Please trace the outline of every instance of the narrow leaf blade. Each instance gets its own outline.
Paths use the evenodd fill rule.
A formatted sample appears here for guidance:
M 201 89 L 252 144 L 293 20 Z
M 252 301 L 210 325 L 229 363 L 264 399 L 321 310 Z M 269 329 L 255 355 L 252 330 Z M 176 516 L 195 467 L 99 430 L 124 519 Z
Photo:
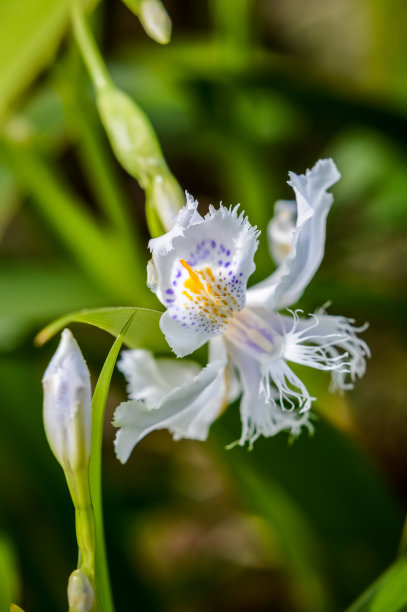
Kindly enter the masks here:
M 131 348 L 137 348 L 144 347 L 156 352 L 168 352 L 168 346 L 162 333 L 159 328 L 159 322 L 162 312 L 148 309 L 129 307 L 115 307 L 113 308 L 99 308 L 79 311 L 68 314 L 54 321 L 40 331 L 35 340 L 36 344 L 42 345 L 62 329 L 72 323 L 85 323 L 99 328 L 117 337 L 131 316 L 134 315 L 130 324 L 124 335 L 124 343 Z

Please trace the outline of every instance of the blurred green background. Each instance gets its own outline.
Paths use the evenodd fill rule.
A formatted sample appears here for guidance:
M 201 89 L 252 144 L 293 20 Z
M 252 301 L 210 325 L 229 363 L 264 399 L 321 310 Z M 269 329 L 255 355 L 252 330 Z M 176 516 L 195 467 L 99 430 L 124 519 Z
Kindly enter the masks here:
M 276 199 L 292 197 L 286 182 L 288 170 L 303 172 L 320 157 L 333 156 L 342 174 L 328 222 L 325 260 L 299 305 L 308 313 L 330 300 L 330 312 L 371 322 L 364 336 L 373 351 L 366 375 L 346 397 L 329 395 L 324 373 L 300 370 L 316 401 L 315 435 L 289 445 L 286 435 L 256 442 L 254 451 L 223 449 L 236 438 L 240 427 L 237 406 L 231 407 L 213 427 L 208 443 L 173 441 L 167 432 L 155 432 L 143 441 L 123 468 L 113 455 L 112 411 L 125 396 L 125 384 L 117 372 L 110 395 L 104 442 L 104 484 L 107 543 L 117 610 L 173 612 L 281 612 L 336 612 L 345 608 L 396 559 L 407 503 L 406 309 L 407 251 L 407 4 L 401 0 L 205 0 L 164 2 L 174 24 L 171 44 L 161 47 L 147 37 L 136 18 L 117 0 L 100 3 L 92 16 L 92 25 L 114 81 L 143 107 L 155 127 L 169 165 L 181 184 L 203 204 L 238 202 L 263 232 L 252 281 L 261 279 L 272 270 L 264 233 Z M 70 35 L 67 0 L 0 0 L 0 492 L 0 608 L 6 610 L 11 598 L 29 612 L 66 610 L 66 581 L 76 562 L 73 513 L 63 474 L 48 448 L 42 426 L 41 378 L 58 340 L 38 349 L 32 338 L 48 321 L 74 309 L 119 305 L 159 307 L 145 285 L 148 235 L 144 215 L 144 193 L 114 159 L 96 113 L 91 85 Z M 95 381 L 111 344 L 111 337 L 93 328 L 72 324 Z M 375 612 L 407 609 L 388 604 L 374 608 Z

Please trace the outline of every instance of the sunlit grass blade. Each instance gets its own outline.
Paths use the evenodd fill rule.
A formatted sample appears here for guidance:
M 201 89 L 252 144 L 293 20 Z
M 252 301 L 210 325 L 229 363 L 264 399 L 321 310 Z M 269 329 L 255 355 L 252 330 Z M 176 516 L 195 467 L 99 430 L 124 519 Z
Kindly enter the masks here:
M 0 2 L 0 86 L 2 93 L 0 104 L 0 115 L 5 111 L 10 102 L 36 75 L 50 59 L 61 37 L 68 18 L 68 2 L 64 0 L 57 2 L 50 0 L 40 0 L 36 2 L 27 2 L 23 0 L 15 0 L 11 2 Z
M 392 566 L 381 576 L 345 611 L 347 612 L 401 612 L 407 609 L 407 560 L 405 558 Z
M 160 311 L 129 307 L 117 307 L 115 308 L 100 308 L 75 312 L 66 315 L 49 324 L 36 337 L 35 342 L 40 345 L 46 342 L 63 328 L 72 323 L 84 323 L 95 326 L 108 332 L 114 336 L 118 336 L 129 318 L 134 315 L 124 335 L 124 343 L 131 348 L 143 347 L 155 351 L 169 352 L 168 346 L 162 333 L 159 328 L 159 320 L 162 314 Z

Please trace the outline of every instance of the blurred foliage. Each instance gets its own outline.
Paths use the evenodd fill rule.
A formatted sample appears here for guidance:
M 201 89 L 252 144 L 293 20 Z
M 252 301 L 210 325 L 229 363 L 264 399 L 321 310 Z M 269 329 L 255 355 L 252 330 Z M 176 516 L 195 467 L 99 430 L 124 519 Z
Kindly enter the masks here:
M 299 305 L 309 312 L 331 299 L 330 312 L 371 322 L 365 336 L 373 352 L 366 375 L 346 397 L 330 396 L 325 374 L 305 371 L 303 376 L 317 400 L 314 437 L 304 436 L 289 447 L 285 435 L 257 442 L 252 453 L 239 449 L 226 452 L 223 446 L 236 438 L 240 423 L 235 405 L 214 426 L 208 443 L 173 442 L 165 432 L 156 432 L 143 441 L 123 468 L 114 457 L 110 421 L 114 407 L 124 398 L 124 383 L 116 374 L 109 398 L 104 441 L 104 496 L 108 554 L 117 609 L 171 612 L 232 611 L 336 612 L 350 605 L 396 558 L 407 499 L 406 337 L 407 167 L 406 4 L 401 0 L 383 1 L 321 0 L 204 0 L 192 3 L 170 0 L 164 3 L 173 20 L 172 42 L 163 48 L 147 38 L 136 18 L 117 0 L 102 2 L 91 19 L 114 82 L 144 108 L 158 135 L 164 155 L 180 184 L 199 200 L 204 211 L 210 202 L 239 203 L 264 233 L 275 199 L 291 197 L 285 182 L 288 170 L 303 171 L 320 157 L 333 156 L 342 174 L 328 222 L 326 258 Z M 48 449 L 42 426 L 40 380 L 56 342 L 40 349 L 33 346 L 34 335 L 51 320 L 82 308 L 115 307 L 160 308 L 144 282 L 148 237 L 144 216 L 144 194 L 115 161 L 97 116 L 91 87 L 68 30 L 67 2 L 0 2 L 0 252 L 0 368 L 2 425 L 0 429 L 0 603 L 11 597 L 27 611 L 66 610 L 66 581 L 75 564 L 74 522 L 62 472 Z M 398 561 L 349 610 L 355 611 L 396 612 L 405 608 L 405 560 Z M 106 333 L 72 323 L 95 380 L 113 340 Z M 263 278 L 272 268 L 265 239 L 257 252 L 254 280 Z M 133 333 L 165 351 L 156 328 L 150 333 L 144 324 Z M 106 330 L 106 319 L 95 324 Z
M 10 603 L 18 597 L 19 589 L 19 578 L 16 560 L 15 552 L 11 542 L 4 535 L 0 534 L 0 583 L 2 586 L 0 593 L 0 610 L 7 610 Z

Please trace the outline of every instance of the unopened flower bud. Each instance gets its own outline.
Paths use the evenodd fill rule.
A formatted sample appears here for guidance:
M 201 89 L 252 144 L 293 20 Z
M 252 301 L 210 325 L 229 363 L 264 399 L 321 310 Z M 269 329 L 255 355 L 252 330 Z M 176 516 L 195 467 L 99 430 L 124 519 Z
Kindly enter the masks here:
M 151 187 L 146 193 L 147 201 L 147 207 L 154 209 L 165 232 L 169 231 L 173 227 L 180 209 L 184 206 L 185 200 L 185 196 L 177 181 L 171 173 L 168 171 L 154 177 Z M 162 231 L 156 235 L 162 235 Z
M 44 425 L 48 441 L 55 456 L 65 471 L 73 472 L 87 464 L 90 455 L 91 425 L 92 420 L 90 375 L 78 345 L 70 331 L 66 328 L 62 333 L 61 341 L 56 352 L 48 366 L 43 378 L 44 398 Z
M 97 99 L 98 107 L 102 121 L 115 154 L 120 163 L 130 175 L 137 179 L 140 185 L 146 192 L 146 198 L 147 218 L 150 230 L 153 236 L 161 235 L 172 227 L 178 213 L 184 204 L 184 195 L 178 183 L 170 171 L 164 158 L 156 136 L 148 118 L 138 105 L 125 93 L 114 87 L 107 87 L 97 92 Z
M 277 264 L 281 264 L 284 259 L 291 253 L 294 233 L 296 225 L 296 215 L 297 207 L 295 201 L 285 200 L 280 200 L 275 203 L 274 214 L 268 225 L 268 234 L 270 251 L 274 260 Z
M 138 105 L 126 94 L 117 88 L 111 87 L 97 91 L 98 109 L 112 147 L 117 158 L 127 172 L 138 180 L 142 188 L 146 188 L 165 162 L 156 136 L 148 118 Z
M 94 590 L 89 579 L 83 571 L 78 569 L 73 571 L 69 578 L 67 591 L 69 608 L 70 612 L 90 612 L 94 604 L 95 598 Z
M 172 26 L 171 20 L 167 12 L 162 3 L 158 0 L 141 0 L 139 11 L 139 18 L 142 25 L 147 34 L 155 41 L 162 44 L 166 44 L 170 41 Z

